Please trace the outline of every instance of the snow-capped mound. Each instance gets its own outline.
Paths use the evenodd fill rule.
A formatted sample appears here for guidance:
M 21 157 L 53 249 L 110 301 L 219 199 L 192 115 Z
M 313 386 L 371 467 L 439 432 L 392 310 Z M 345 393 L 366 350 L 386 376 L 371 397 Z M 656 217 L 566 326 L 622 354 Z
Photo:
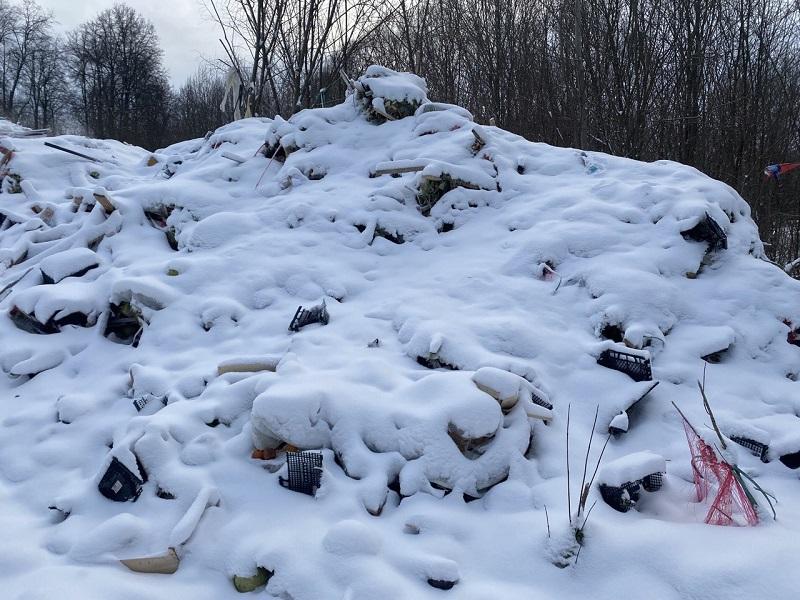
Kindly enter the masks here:
M 44 147 L 41 140 L 15 139 L 0 198 L 0 495 L 9 515 L 31 510 L 21 531 L 33 547 L 6 570 L 11 598 L 29 590 L 32 581 L 60 581 L 91 570 L 93 589 L 69 597 L 186 596 L 221 599 L 263 585 L 271 598 L 515 598 L 549 596 L 612 598 L 632 585 L 666 597 L 682 596 L 681 585 L 724 569 L 725 577 L 691 593 L 709 598 L 762 590 L 758 579 L 773 572 L 772 597 L 792 596 L 788 548 L 799 530 L 795 462 L 800 459 L 800 353 L 792 333 L 800 324 L 800 285 L 767 261 L 747 205 L 732 189 L 688 167 L 667 161 L 648 163 L 534 143 L 493 127 L 477 125 L 468 110 L 431 101 L 421 78 L 372 66 L 338 107 L 302 111 L 289 119 L 245 119 L 153 154 L 114 142 L 64 136 L 57 142 L 106 162 L 94 163 Z M 705 526 L 703 507 L 695 503 L 688 449 L 673 401 L 701 430 L 708 420 L 696 385 L 701 378 L 723 434 L 759 456 L 738 452 L 741 468 L 781 499 L 779 521 L 741 530 Z M 606 440 L 604 482 L 665 472 L 661 492 L 624 516 L 600 501 L 591 514 L 579 561 L 566 572 L 554 567 L 551 549 L 568 531 L 566 422 L 569 414 L 573 494 L 591 435 L 593 461 Z M 113 559 L 148 557 L 144 564 L 173 569 L 176 555 L 181 561 L 176 574 L 156 580 L 122 570 Z M 712 565 L 707 550 L 744 545 L 750 553 L 733 551 Z M 593 485 L 588 505 L 601 496 Z

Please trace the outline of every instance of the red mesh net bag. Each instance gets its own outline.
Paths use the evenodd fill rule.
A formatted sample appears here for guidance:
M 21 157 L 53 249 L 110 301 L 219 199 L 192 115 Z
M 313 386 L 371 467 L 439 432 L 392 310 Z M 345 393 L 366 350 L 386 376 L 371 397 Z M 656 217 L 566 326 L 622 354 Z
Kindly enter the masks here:
M 704 502 L 710 495 L 715 494 L 704 523 L 716 525 L 757 525 L 758 517 L 754 507 L 730 464 L 719 458 L 715 450 L 701 438 L 685 417 L 681 414 L 692 458 L 691 461 L 698 502 Z

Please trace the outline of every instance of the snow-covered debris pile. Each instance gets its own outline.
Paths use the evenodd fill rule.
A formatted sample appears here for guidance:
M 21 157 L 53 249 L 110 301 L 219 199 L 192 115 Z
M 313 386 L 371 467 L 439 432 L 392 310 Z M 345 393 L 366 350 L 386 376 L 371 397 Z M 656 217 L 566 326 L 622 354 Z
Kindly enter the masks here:
M 640 588 L 665 591 L 708 572 L 706 547 L 745 544 L 754 552 L 725 556 L 725 571 L 738 577 L 699 594 L 719 598 L 732 591 L 758 596 L 767 564 L 792 573 L 785 551 L 800 532 L 794 454 L 800 450 L 800 350 L 791 336 L 800 323 L 800 285 L 765 258 L 747 204 L 728 187 L 676 162 L 648 163 L 532 143 L 496 128 L 476 125 L 466 109 L 430 101 L 420 78 L 372 66 L 341 105 L 280 118 L 239 120 L 206 136 L 151 153 L 115 142 L 63 136 L 56 143 L 103 159 L 99 164 L 49 149 L 36 139 L 2 139 L 13 152 L 0 201 L 0 497 L 18 535 L 32 545 L 3 571 L 10 598 L 28 592 L 33 579 L 67 589 L 68 565 L 89 564 L 98 596 L 81 589 L 81 599 L 171 595 L 218 598 L 265 586 L 268 597 L 301 600 L 327 598 L 549 597 L 556 586 L 565 597 L 615 598 L 633 572 Z M 703 525 L 681 422 L 671 400 L 697 425 L 708 421 L 696 387 L 705 370 L 707 392 L 724 434 L 768 445 L 764 459 L 741 452 L 739 466 L 783 501 L 779 520 L 737 532 Z M 615 487 L 664 486 L 624 518 L 600 501 L 592 514 L 579 562 L 568 575 L 554 567 L 545 546 L 567 529 L 566 419 L 570 412 L 572 457 L 592 435 L 598 449 L 611 429 L 600 484 Z M 123 571 L 113 557 L 133 568 L 177 572 L 156 581 Z M 772 595 L 790 598 L 795 586 L 788 578 L 775 577 Z M 588 487 L 589 505 L 600 497 L 599 485 Z
M 427 95 L 427 86 L 425 80 L 415 75 L 407 73 L 399 73 L 387 68 L 373 65 L 368 68 L 363 76 L 350 84 L 355 90 L 355 99 L 360 104 L 370 120 L 376 122 L 400 119 L 414 115 L 420 105 L 428 102 Z

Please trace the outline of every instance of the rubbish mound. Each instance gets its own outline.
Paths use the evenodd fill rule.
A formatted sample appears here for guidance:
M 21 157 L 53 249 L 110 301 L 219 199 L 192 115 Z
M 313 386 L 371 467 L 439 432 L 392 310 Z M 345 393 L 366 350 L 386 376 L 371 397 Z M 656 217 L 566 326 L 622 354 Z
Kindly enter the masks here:
M 550 597 L 554 588 L 567 597 L 617 598 L 621 586 L 674 591 L 677 581 L 698 580 L 710 567 L 707 549 L 732 534 L 704 523 L 709 501 L 698 501 L 692 459 L 673 401 L 702 432 L 708 419 L 696 385 L 701 377 L 734 459 L 725 459 L 782 501 L 786 516 L 775 521 L 759 507 L 759 524 L 730 537 L 752 550 L 719 558 L 736 578 L 699 593 L 760 595 L 764 572 L 792 572 L 787 552 L 800 530 L 792 511 L 800 462 L 800 349 L 793 339 L 800 323 L 800 284 L 767 260 L 748 206 L 730 187 L 669 160 L 649 163 L 536 143 L 476 122 L 466 109 L 429 100 L 425 82 L 416 76 L 371 66 L 339 106 L 301 111 L 289 119 L 248 118 L 157 152 L 81 137 L 1 137 L 7 156 L 0 203 L 0 488 L 7 511 L 32 511 L 19 538 L 36 545 L 5 584 L 11 597 L 27 592 L 34 579 L 81 587 L 62 566 L 113 578 L 102 598 L 144 597 L 203 589 L 197 597 L 224 598 L 255 590 L 275 599 L 329 598 Z M 588 440 L 604 452 L 597 483 L 580 490 L 591 518 L 578 540 L 567 498 L 567 451 L 572 455 L 571 489 Z M 569 585 L 549 554 L 563 536 L 581 547 L 569 559 Z M 792 597 L 794 582 L 776 576 L 773 597 Z

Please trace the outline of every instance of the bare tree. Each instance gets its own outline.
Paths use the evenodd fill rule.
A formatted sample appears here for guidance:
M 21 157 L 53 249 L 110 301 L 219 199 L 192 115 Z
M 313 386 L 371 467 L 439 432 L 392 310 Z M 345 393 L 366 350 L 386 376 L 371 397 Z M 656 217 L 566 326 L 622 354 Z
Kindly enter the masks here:
M 52 16 L 31 0 L 26 0 L 19 5 L 11 5 L 6 2 L 0 3 L 0 86 L 2 93 L 1 105 L 3 113 L 13 119 L 18 119 L 19 115 L 17 95 L 23 83 L 26 68 L 30 64 L 41 45 L 43 39 L 49 36 L 53 20 Z
M 382 0 L 208 0 L 210 11 L 221 27 L 224 36 L 220 39 L 225 51 L 227 66 L 238 75 L 245 97 L 245 114 L 281 113 L 290 114 L 301 108 L 315 105 L 321 89 L 326 88 L 338 77 L 338 70 L 347 64 L 354 52 L 370 38 L 387 17 L 397 10 L 398 4 Z
M 171 113 L 171 138 L 175 141 L 194 138 L 203 136 L 207 131 L 215 129 L 227 121 L 219 106 L 225 93 L 225 83 L 223 74 L 206 65 L 202 65 L 185 83 L 173 97 L 173 107 Z
M 158 145 L 167 125 L 170 90 L 162 64 L 162 53 L 153 25 L 131 8 L 124 5 L 116 5 L 70 33 L 67 46 L 67 56 L 69 72 L 78 90 L 78 102 L 82 124 L 90 134 L 100 137 L 112 137 L 140 145 Z

